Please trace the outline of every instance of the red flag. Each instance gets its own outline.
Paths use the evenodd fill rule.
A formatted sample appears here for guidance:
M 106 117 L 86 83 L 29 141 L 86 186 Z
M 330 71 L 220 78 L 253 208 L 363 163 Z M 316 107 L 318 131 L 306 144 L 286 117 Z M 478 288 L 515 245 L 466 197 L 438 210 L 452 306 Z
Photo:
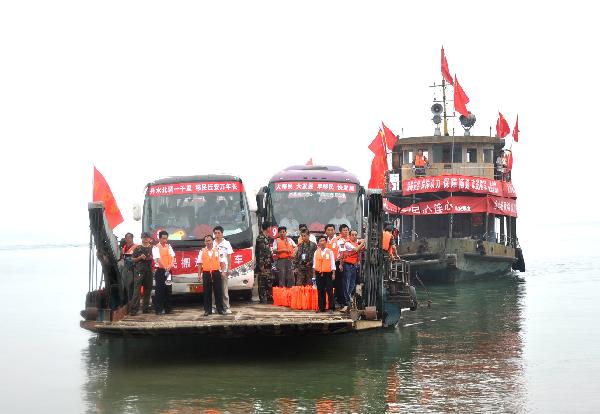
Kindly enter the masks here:
M 376 136 L 371 143 L 370 143 L 368 147 L 373 153 L 377 155 L 381 154 L 385 154 L 385 148 L 383 139 L 384 135 L 382 130 L 380 128 Z
M 311 157 L 306 163 L 307 166 L 313 166 L 313 161 Z
M 393 150 L 393 148 L 398 140 L 395 134 L 382 122 L 383 132 L 384 132 L 385 142 L 386 146 L 389 151 Z
M 510 128 L 508 124 L 503 115 L 499 112 L 499 117 L 497 121 L 496 127 L 497 135 L 499 138 L 504 139 L 510 132 Z
M 455 110 L 466 117 L 470 114 L 465 105 L 470 102 L 468 97 L 460 85 L 455 74 L 454 87 L 454 104 Z
M 507 171 L 512 171 L 513 161 L 512 151 L 507 151 L 506 158 L 506 165 Z
M 514 142 L 518 142 L 518 137 L 520 130 L 519 132 L 518 125 L 518 114 L 517 116 L 515 125 L 513 129 L 513 133 L 512 135 L 514 139 Z
M 443 77 L 449 84 L 454 85 L 454 83 L 451 75 L 449 70 L 448 63 L 445 56 L 444 48 L 442 46 L 441 53 L 441 72 L 443 76 Z
M 102 201 L 104 205 L 105 211 L 109 226 L 113 229 L 119 224 L 123 222 L 123 218 L 110 188 L 104 177 L 94 166 L 93 198 L 94 202 Z
M 369 181 L 368 188 L 377 189 L 385 189 L 385 172 L 387 168 L 387 158 L 384 141 L 385 136 L 383 131 L 380 128 L 377 135 L 370 144 L 368 148 L 375 154 L 371 166 L 371 176 Z

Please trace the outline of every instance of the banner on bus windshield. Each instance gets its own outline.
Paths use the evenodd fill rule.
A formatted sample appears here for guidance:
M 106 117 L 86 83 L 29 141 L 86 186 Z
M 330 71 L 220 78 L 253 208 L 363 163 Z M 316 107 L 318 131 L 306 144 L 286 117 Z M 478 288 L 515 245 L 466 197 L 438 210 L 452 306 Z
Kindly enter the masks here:
M 308 181 L 292 181 L 288 182 L 277 182 L 273 184 L 275 192 L 307 191 L 341 192 L 354 193 L 357 191 L 357 185 L 350 183 L 324 182 Z
M 219 182 L 205 182 L 183 183 L 179 183 L 149 186 L 147 192 L 148 196 L 180 195 L 183 194 L 214 193 L 226 193 L 243 192 L 244 188 L 242 182 L 230 181 L 221 181 Z

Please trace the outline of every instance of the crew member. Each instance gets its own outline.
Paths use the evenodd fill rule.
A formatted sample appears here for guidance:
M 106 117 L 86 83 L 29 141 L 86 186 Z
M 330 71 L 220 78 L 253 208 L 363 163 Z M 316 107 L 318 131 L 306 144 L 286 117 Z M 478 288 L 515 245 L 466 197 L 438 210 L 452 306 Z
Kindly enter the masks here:
M 335 234 L 335 226 L 330 223 L 325 226 L 325 233 L 327 237 L 326 242 L 326 247 L 332 251 L 334 255 L 335 269 L 340 269 L 339 254 L 339 247 L 338 238 Z M 342 306 L 344 305 L 343 289 L 341 288 L 343 281 L 343 276 L 340 271 L 338 274 L 334 284 L 336 301 Z
M 221 291 L 223 285 L 221 280 L 222 274 L 225 270 L 227 265 L 227 258 L 220 254 L 219 250 L 214 243 L 212 235 L 208 235 L 204 237 L 205 247 L 199 253 L 196 262 L 198 265 L 198 279 L 202 278 L 203 288 L 203 296 L 204 316 L 208 316 L 212 314 L 212 304 L 213 290 L 215 299 L 216 309 L 219 314 L 225 314 L 223 300 L 223 295 Z
M 346 276 L 344 270 L 344 253 L 345 255 L 344 246 L 346 241 L 349 240 L 349 226 L 345 224 L 339 224 L 339 235 L 337 239 L 338 253 L 336 264 L 337 276 L 334 284 L 336 300 L 342 308 L 346 308 L 350 304 L 346 301 L 346 297 L 344 293 L 345 280 Z
M 385 228 L 383 233 L 382 240 L 382 249 L 384 253 L 384 257 L 386 254 L 391 260 L 395 260 L 397 257 L 396 242 L 393 236 L 393 226 L 389 224 Z
M 365 249 L 365 245 L 364 241 L 359 243 L 357 239 L 357 230 L 351 230 L 349 234 L 349 240 L 345 241 L 344 248 L 343 264 L 344 270 L 344 293 L 346 306 L 340 310 L 344 312 L 349 308 L 347 308 L 351 303 L 352 293 L 355 287 L 356 283 L 359 259 L 360 252 Z
M 123 244 L 121 248 L 121 252 L 119 265 L 120 273 L 120 296 L 121 304 L 123 305 L 129 302 L 132 298 L 134 277 L 134 263 L 132 259 L 133 250 L 138 246 L 133 241 L 134 237 L 132 233 L 126 233 Z
M 147 232 L 141 233 L 142 244 L 136 247 L 133 252 L 132 257 L 134 264 L 134 285 L 132 299 L 130 303 L 130 314 L 134 316 L 138 313 L 140 301 L 141 290 L 142 286 L 144 290 L 143 301 L 143 313 L 150 313 L 150 301 L 153 282 L 152 267 L 153 258 L 152 253 L 152 236 Z
M 261 226 L 262 232 L 257 236 L 255 248 L 255 256 L 256 260 L 255 265 L 255 274 L 257 275 L 258 287 L 258 292 L 260 303 L 273 303 L 272 288 L 273 277 L 271 268 L 273 259 L 272 258 L 271 245 L 269 235 L 270 223 L 264 221 Z
M 425 168 L 428 162 L 428 161 L 427 157 L 423 154 L 423 150 L 422 149 L 418 149 L 417 154 L 414 159 L 413 162 L 415 169 L 415 175 L 417 176 L 421 176 L 425 175 Z
M 294 284 L 294 277 L 292 272 L 291 259 L 294 256 L 296 244 L 291 238 L 287 237 L 287 228 L 284 226 L 278 226 L 278 238 L 273 241 L 273 252 L 276 256 L 276 264 L 278 272 L 278 283 L 279 287 L 286 287 L 291 288 Z
M 231 274 L 231 267 L 233 250 L 231 244 L 223 236 L 224 230 L 222 226 L 216 226 L 213 230 L 215 247 L 219 250 L 220 257 L 225 259 L 226 263 L 226 267 L 221 277 L 222 287 L 223 307 L 225 314 L 231 314 L 228 290 L 228 279 Z M 216 296 L 215 298 L 215 304 L 216 302 Z
M 297 276 L 296 281 L 296 286 L 306 286 L 312 284 L 313 266 L 312 267 L 314 253 L 318 246 L 310 240 L 310 234 L 307 229 L 302 229 L 300 239 L 295 257 L 296 261 Z
M 333 295 L 333 280 L 335 280 L 335 269 L 334 252 L 327 247 L 327 238 L 321 235 L 318 239 L 318 248 L 314 254 L 313 259 L 313 268 L 315 272 L 315 276 L 318 293 L 318 308 L 317 312 L 324 312 L 326 308 L 326 300 L 329 300 L 329 312 L 332 314 L 335 308 L 335 303 Z
M 171 277 L 170 273 L 175 259 L 175 254 L 171 246 L 167 243 L 169 235 L 167 231 L 163 230 L 159 232 L 159 241 L 152 249 L 152 254 L 155 264 L 155 271 L 154 275 L 155 285 L 155 299 L 154 308 L 157 315 L 165 313 L 172 313 L 171 295 L 172 295 Z

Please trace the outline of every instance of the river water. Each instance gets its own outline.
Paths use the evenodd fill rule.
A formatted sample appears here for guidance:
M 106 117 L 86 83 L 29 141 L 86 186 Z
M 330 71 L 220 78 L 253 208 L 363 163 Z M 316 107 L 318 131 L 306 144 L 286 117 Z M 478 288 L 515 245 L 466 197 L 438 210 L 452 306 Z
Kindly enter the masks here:
M 2 314 L 0 413 L 62 412 L 119 413 L 176 413 L 351 412 L 366 413 L 403 412 L 600 412 L 600 338 L 599 309 L 600 267 L 597 259 L 528 261 L 528 272 L 479 282 L 428 286 L 433 307 L 403 314 L 402 326 L 393 330 L 328 337 L 312 337 L 289 339 L 210 341 L 187 338 L 100 338 L 79 328 L 79 314 L 87 287 L 87 247 L 0 249 Z M 428 298 L 423 289 L 419 289 L 420 300 Z

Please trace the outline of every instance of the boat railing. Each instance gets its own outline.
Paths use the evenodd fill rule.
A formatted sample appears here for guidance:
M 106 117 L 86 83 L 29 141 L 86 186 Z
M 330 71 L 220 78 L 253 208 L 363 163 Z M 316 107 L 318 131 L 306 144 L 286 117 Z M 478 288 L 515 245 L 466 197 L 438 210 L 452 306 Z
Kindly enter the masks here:
M 507 174 L 502 174 L 498 175 L 495 166 L 489 163 L 429 163 L 423 167 L 417 167 L 412 164 L 404 164 L 398 169 L 394 169 L 392 173 L 401 173 L 401 180 L 430 176 L 446 175 L 453 174 L 503 180 L 509 181 Z

